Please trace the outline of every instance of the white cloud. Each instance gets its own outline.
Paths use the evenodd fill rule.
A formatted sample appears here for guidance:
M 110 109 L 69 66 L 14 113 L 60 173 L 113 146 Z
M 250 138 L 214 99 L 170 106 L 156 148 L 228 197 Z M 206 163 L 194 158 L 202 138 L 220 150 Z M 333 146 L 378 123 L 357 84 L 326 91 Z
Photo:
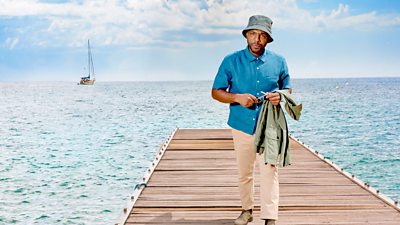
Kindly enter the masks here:
M 6 49 L 7 48 L 12 49 L 18 44 L 19 40 L 18 38 L 12 38 L 8 37 L 5 42 Z
M 7 27 L 22 36 L 20 41 L 45 46 L 56 46 L 61 45 L 78 46 L 83 45 L 88 38 L 95 39 L 96 45 L 128 45 L 132 47 L 138 47 L 146 45 L 164 45 L 195 42 L 208 42 L 207 37 L 218 35 L 222 39 L 227 36 L 236 35 L 246 25 L 249 14 L 266 14 L 274 19 L 274 29 L 302 29 L 310 32 L 330 30 L 334 29 L 353 28 L 365 30 L 391 26 L 400 26 L 400 15 L 381 15 L 376 12 L 370 12 L 352 15 L 350 5 L 340 4 L 329 12 L 322 11 L 317 15 L 298 7 L 296 0 L 255 0 L 251 1 L 233 0 L 222 1 L 218 0 L 180 0 L 176 1 L 164 0 L 133 0 L 119 1 L 115 0 L 81 1 L 72 0 L 66 3 L 44 3 L 37 0 L 0 0 L 0 18 L 30 18 L 15 27 Z M 7 26 L 15 26 L 15 22 L 13 25 L 3 24 Z

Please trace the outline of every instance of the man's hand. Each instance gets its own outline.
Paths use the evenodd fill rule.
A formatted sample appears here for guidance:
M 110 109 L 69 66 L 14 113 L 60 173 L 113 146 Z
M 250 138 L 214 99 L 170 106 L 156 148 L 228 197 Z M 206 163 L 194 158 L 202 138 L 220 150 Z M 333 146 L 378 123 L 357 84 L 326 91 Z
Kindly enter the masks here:
M 217 100 L 224 103 L 234 103 L 234 102 L 238 103 L 243 106 L 248 108 L 252 106 L 259 101 L 254 95 L 246 93 L 247 94 L 240 94 L 230 93 L 225 90 L 219 89 L 212 89 L 212 97 Z M 280 97 L 281 97 L 279 93 L 271 93 L 267 92 L 266 94 L 265 92 L 265 98 L 268 98 L 271 103 L 276 106 L 280 103 Z
M 272 104 L 276 106 L 277 105 L 280 103 L 281 97 L 279 93 L 267 93 L 266 98 L 269 99 L 269 100 Z
M 254 95 L 248 94 L 236 94 L 235 97 L 235 102 L 236 102 L 245 107 L 251 107 L 253 104 L 258 102 L 258 100 Z

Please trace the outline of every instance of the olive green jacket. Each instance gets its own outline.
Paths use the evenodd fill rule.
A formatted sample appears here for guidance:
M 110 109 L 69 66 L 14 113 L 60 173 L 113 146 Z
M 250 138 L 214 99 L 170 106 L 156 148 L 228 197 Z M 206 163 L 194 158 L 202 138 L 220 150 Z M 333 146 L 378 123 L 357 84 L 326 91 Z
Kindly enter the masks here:
M 255 151 L 260 154 L 264 153 L 265 164 L 285 166 L 290 165 L 290 154 L 288 130 L 285 115 L 280 105 L 274 106 L 272 104 L 269 100 L 264 100 L 260 110 L 255 135 Z M 285 108 L 288 114 L 295 120 L 299 120 L 302 108 L 302 104 L 297 105 L 288 90 L 279 90 L 274 92 L 281 94 L 281 100 L 285 100 Z

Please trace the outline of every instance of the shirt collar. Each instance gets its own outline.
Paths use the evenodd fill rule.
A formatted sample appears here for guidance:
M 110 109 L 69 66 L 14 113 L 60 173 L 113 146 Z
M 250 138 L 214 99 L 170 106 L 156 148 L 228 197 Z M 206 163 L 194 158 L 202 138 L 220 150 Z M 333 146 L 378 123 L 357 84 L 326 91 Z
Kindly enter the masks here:
M 246 58 L 250 61 L 255 61 L 257 58 L 257 57 L 254 56 L 250 51 L 248 47 L 248 45 L 245 50 L 245 54 Z M 266 56 L 268 53 L 269 52 L 265 49 L 263 54 L 259 57 L 258 56 L 258 60 L 259 59 L 264 62 L 265 62 Z

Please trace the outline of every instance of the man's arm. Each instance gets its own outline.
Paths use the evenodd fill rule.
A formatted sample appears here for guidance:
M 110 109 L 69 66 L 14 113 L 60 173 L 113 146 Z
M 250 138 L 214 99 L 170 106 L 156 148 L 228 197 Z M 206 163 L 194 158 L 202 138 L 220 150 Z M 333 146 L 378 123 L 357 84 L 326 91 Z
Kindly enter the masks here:
M 254 95 L 248 94 L 242 94 L 230 93 L 225 90 L 221 89 L 217 89 L 213 88 L 211 94 L 213 99 L 223 103 L 238 103 L 243 106 L 246 107 L 251 107 L 253 104 L 258 102 L 258 100 Z

